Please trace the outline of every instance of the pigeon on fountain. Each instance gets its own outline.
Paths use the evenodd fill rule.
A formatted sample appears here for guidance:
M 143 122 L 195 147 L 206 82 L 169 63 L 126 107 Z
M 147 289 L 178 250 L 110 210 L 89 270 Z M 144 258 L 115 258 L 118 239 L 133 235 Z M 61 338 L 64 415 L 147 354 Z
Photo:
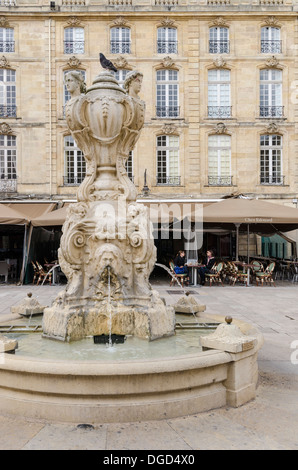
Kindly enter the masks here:
M 111 61 L 107 59 L 104 55 L 105 54 L 100 53 L 99 55 L 100 61 L 101 66 L 104 68 L 112 71 L 117 72 L 117 70 L 116 68 Z

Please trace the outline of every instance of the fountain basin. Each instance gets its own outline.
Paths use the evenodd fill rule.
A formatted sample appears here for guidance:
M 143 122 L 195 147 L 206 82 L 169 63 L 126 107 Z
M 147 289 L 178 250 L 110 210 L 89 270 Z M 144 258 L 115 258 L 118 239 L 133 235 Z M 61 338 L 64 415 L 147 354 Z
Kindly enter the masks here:
M 0 400 L 2 412 L 33 418 L 45 419 L 51 421 L 76 423 L 81 422 L 95 423 L 155 420 L 183 416 L 225 406 L 239 406 L 254 398 L 258 373 L 257 354 L 263 343 L 262 335 L 250 325 L 239 321 L 235 322 L 243 333 L 254 337 L 255 341 L 251 349 L 235 353 L 212 349 L 190 354 L 151 359 L 115 361 L 71 361 L 44 359 L 33 357 L 3 355 L 4 359 L 0 365 Z M 223 317 L 211 315 L 210 321 L 223 321 Z

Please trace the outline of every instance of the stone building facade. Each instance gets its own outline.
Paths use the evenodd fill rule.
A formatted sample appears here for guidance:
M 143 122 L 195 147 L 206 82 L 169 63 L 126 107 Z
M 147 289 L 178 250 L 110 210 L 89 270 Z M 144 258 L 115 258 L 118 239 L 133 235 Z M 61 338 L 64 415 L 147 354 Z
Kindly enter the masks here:
M 298 0 L 292 0 L 72 0 L 0 0 L 0 60 L 1 90 L 0 117 L 0 199 L 74 200 L 77 188 L 84 176 L 84 158 L 69 134 L 64 116 L 64 107 L 68 97 L 63 81 L 66 72 L 74 69 L 83 72 L 88 87 L 101 69 L 98 56 L 101 51 L 118 67 L 118 78 L 121 82 L 128 70 L 137 69 L 144 74 L 141 96 L 146 102 L 145 126 L 126 168 L 142 196 L 145 172 L 151 198 L 193 199 L 198 201 L 217 200 L 228 195 L 241 193 L 292 206 L 298 195 Z

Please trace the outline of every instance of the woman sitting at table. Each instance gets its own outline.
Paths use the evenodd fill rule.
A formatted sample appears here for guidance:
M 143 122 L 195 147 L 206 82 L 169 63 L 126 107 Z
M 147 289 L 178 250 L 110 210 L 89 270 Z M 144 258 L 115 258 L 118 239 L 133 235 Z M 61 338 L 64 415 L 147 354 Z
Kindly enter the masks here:
M 187 261 L 186 260 L 185 251 L 181 250 L 180 250 L 174 260 L 174 266 L 175 264 L 174 270 L 176 274 L 188 274 L 188 269 L 186 265 Z
M 212 250 L 208 250 L 207 253 L 207 257 L 206 264 L 197 270 L 200 276 L 200 284 L 203 285 L 205 284 L 205 275 L 206 273 L 210 273 L 215 263 L 214 251 Z

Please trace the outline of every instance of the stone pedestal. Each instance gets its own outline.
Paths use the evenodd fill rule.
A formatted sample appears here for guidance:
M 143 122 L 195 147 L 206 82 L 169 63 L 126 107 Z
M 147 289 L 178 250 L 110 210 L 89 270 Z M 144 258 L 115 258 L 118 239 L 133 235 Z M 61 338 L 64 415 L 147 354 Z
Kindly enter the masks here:
M 28 293 L 26 298 L 23 299 L 18 305 L 14 306 L 11 307 L 11 313 L 29 317 L 34 315 L 43 314 L 43 312 L 46 307 L 47 306 L 42 306 L 38 301 L 38 300 L 33 297 L 32 298 L 32 293 Z

